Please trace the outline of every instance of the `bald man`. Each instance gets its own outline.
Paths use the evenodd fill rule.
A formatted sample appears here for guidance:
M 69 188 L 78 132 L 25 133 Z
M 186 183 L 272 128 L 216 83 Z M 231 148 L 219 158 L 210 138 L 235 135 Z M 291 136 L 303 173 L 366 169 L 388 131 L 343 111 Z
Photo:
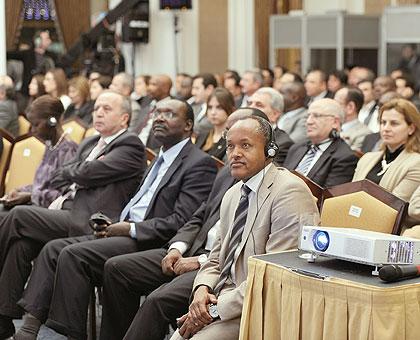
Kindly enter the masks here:
M 316 101 L 311 104 L 308 109 L 308 116 L 306 121 L 307 129 L 307 135 L 310 141 L 293 145 L 289 151 L 283 166 L 289 169 L 298 171 L 322 187 L 328 187 L 352 181 L 355 168 L 358 160 L 351 149 L 344 140 L 339 137 L 339 132 L 344 121 L 345 115 L 344 111 L 340 105 L 332 99 L 324 98 Z
M 130 125 L 130 130 L 138 134 L 140 139 L 146 147 L 156 150 L 163 144 L 157 140 L 156 140 L 151 132 L 153 120 L 151 114 L 157 106 L 170 99 L 170 92 L 172 85 L 172 81 L 170 77 L 163 74 L 151 76 L 147 89 L 148 94 L 152 99 L 149 105 L 144 107 L 141 111 L 139 118 L 136 123 Z

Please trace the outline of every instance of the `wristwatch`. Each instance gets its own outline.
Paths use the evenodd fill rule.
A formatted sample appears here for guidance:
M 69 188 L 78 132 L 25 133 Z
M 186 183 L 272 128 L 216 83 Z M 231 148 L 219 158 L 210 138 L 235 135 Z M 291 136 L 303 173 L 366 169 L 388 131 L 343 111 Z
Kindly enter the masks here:
M 206 254 L 202 254 L 200 255 L 199 255 L 197 260 L 200 265 L 200 268 L 207 260 L 208 259 Z
M 208 305 L 208 311 L 210 315 L 213 319 L 214 320 L 216 320 L 220 318 L 218 311 L 217 304 L 213 304 L 213 303 Z

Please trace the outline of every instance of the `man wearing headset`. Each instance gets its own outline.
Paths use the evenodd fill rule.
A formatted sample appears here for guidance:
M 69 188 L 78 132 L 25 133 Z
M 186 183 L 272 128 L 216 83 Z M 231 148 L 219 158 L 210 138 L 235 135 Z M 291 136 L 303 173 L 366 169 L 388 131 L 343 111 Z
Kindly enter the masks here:
M 240 181 L 227 191 L 222 201 L 220 211 L 220 228 L 208 260 L 202 266 L 196 277 L 193 285 L 192 302 L 189 307 L 189 312 L 178 319 L 178 329 L 171 339 L 191 338 L 196 339 L 238 339 L 241 313 L 246 288 L 247 264 L 249 256 L 296 248 L 297 244 L 300 222 L 305 214 L 317 214 L 317 209 L 313 198 L 307 186 L 298 178 L 285 169 L 276 167 L 271 164 L 277 148 L 271 139 L 272 133 L 270 124 L 261 118 L 252 116 L 238 121 L 227 132 L 227 152 L 231 176 Z

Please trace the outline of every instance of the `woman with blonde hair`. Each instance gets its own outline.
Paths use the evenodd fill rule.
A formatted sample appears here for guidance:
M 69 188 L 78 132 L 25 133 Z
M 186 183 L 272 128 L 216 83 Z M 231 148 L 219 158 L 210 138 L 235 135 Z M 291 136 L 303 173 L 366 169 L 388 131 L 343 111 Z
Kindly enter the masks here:
M 380 151 L 376 152 L 368 152 L 358 162 L 353 179 L 353 181 L 361 180 L 366 178 L 374 182 L 403 200 L 409 202 L 413 194 L 420 184 L 420 115 L 415 106 L 407 100 L 403 99 L 393 99 L 382 106 L 379 113 L 380 131 L 381 138 L 383 143 Z M 405 224 L 411 225 L 414 223 L 408 218 Z
M 69 80 L 68 85 L 68 93 L 71 100 L 71 103 L 65 111 L 63 116 L 64 120 L 74 117 L 78 117 L 89 127 L 92 123 L 93 118 L 92 115 L 93 107 L 93 103 L 90 99 L 90 89 L 88 79 L 82 76 L 78 76 Z

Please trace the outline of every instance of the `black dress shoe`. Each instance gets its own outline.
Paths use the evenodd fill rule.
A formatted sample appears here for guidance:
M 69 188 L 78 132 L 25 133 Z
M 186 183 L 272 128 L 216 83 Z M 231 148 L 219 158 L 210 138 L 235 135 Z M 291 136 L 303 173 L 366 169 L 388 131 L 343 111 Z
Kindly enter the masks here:
M 12 318 L 1 315 L 0 316 L 0 340 L 3 340 L 8 338 L 14 335 L 15 331 L 15 328 L 13 323 Z

